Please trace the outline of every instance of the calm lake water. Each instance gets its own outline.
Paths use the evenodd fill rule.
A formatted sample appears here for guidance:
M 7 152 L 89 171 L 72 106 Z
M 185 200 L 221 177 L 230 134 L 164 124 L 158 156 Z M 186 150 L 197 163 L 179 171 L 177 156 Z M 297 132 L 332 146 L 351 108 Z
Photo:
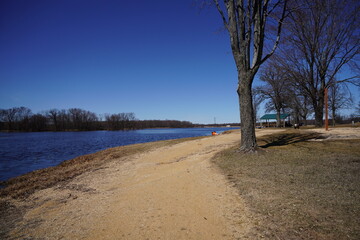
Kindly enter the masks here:
M 81 155 L 92 153 L 109 148 L 113 147 L 139 143 L 199 136 L 211 135 L 212 130 L 220 133 L 225 130 L 236 129 L 234 128 L 181 128 L 177 129 L 151 129 L 127 131 L 101 131 L 79 132 L 47 132 L 25 133 L 0 133 L 0 182 L 16 176 L 35 170 L 57 165 L 63 161 L 68 160 Z

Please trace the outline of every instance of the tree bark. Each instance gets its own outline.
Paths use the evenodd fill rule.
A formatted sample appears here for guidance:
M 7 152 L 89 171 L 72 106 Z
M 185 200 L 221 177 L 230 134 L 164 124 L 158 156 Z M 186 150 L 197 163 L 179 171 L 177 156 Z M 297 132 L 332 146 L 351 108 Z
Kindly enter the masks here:
M 322 98 L 317 104 L 315 108 L 314 106 L 315 114 L 315 126 L 318 127 L 322 127 L 323 125 L 323 113 L 324 109 L 323 111 L 324 105 L 324 99 Z
M 257 145 L 255 133 L 255 122 L 253 117 L 254 113 L 252 101 L 252 92 L 251 87 L 253 80 L 254 76 L 251 74 L 247 74 L 240 71 L 238 75 L 239 81 L 239 87 L 237 91 L 239 99 L 240 112 L 241 126 L 241 144 L 240 151 L 247 152 L 252 152 L 256 151 Z
M 315 126 L 318 127 L 322 127 L 323 125 L 324 106 L 324 97 L 325 81 L 322 81 L 322 86 L 318 92 L 317 93 L 317 101 L 313 103 L 315 104 L 313 105 L 315 116 Z
M 276 121 L 276 126 L 278 129 L 281 125 L 281 110 L 280 109 L 276 109 L 277 113 L 276 112 L 276 117 L 277 123 Z

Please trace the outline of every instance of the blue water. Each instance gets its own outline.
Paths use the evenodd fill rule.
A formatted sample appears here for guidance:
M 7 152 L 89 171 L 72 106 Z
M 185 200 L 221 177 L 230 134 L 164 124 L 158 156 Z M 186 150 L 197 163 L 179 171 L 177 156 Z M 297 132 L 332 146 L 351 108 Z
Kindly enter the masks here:
M 47 132 L 25 133 L 0 133 L 0 182 L 4 180 L 27 173 L 31 171 L 57 165 L 63 161 L 71 159 L 81 155 L 93 153 L 105 149 L 113 147 L 139 143 L 190 137 L 211 135 L 212 130 L 220 133 L 226 130 L 235 129 L 233 128 L 180 128 L 178 129 L 151 129 L 127 131 L 101 131 L 79 132 Z

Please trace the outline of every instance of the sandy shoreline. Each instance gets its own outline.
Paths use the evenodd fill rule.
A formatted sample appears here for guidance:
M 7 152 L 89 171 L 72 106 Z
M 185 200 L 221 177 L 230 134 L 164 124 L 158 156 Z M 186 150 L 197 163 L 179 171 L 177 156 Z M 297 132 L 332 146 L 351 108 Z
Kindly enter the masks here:
M 2 202 L 12 203 L 13 209 L 19 209 L 18 218 L 14 218 L 12 224 L 6 226 L 10 229 L 2 230 L 8 239 L 26 238 L 39 239 L 188 239 L 232 239 L 241 238 L 254 224 L 248 219 L 246 206 L 235 190 L 218 169 L 211 164 L 210 160 L 217 152 L 238 144 L 240 135 L 239 131 L 228 134 L 191 140 L 171 145 L 160 146 L 125 156 L 112 152 L 112 161 L 104 162 L 97 169 L 86 171 L 70 180 L 42 190 L 37 191 L 24 200 L 12 200 L 2 196 Z M 333 129 L 325 133 L 321 132 L 329 138 L 360 138 L 360 129 Z M 256 136 L 260 136 L 283 130 L 271 129 L 258 130 Z M 9 215 L 16 213 L 4 212 Z

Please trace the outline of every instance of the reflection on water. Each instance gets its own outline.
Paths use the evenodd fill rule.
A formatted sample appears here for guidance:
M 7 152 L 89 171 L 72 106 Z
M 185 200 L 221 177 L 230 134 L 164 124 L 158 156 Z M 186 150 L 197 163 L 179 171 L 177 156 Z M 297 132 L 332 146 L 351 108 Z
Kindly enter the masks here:
M 82 155 L 96 152 L 105 149 L 113 147 L 139 143 L 190 137 L 211 135 L 212 131 L 220 132 L 235 128 L 183 128 L 179 129 L 149 129 L 129 131 L 102 131 L 80 132 L 50 132 L 28 133 L 0 133 L 0 181 L 6 180 L 13 177 L 35 170 L 56 165 L 66 160 Z

